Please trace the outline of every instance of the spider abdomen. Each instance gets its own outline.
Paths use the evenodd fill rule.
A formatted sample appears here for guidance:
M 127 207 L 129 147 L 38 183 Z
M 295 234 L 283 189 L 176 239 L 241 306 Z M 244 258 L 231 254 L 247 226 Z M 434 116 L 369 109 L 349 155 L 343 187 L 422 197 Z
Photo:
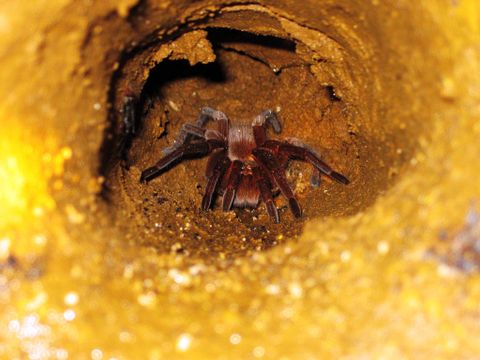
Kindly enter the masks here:
M 252 175 L 247 175 L 242 177 L 237 190 L 234 202 L 234 207 L 251 208 L 256 208 L 259 202 L 260 194 L 259 190 L 256 184 Z

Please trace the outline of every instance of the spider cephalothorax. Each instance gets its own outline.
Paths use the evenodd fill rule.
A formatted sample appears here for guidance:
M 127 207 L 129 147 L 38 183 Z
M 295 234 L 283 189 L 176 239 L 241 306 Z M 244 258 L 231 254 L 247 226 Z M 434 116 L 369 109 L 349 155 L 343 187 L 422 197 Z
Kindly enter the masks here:
M 202 203 L 203 210 L 207 210 L 211 207 L 214 194 L 223 195 L 222 206 L 224 211 L 230 210 L 232 206 L 257 208 L 260 198 L 265 204 L 269 215 L 276 223 L 280 222 L 278 211 L 273 200 L 273 193 L 278 189 L 288 201 L 290 209 L 295 217 L 301 217 L 301 209 L 295 196 L 286 179 L 285 172 L 288 161 L 295 158 L 309 162 L 315 168 L 311 184 L 318 185 L 321 172 L 339 183 L 348 184 L 349 180 L 344 176 L 334 171 L 320 159 L 317 153 L 297 139 L 289 139 L 285 141 L 269 140 L 266 135 L 266 125 L 270 124 L 276 133 L 281 132 L 281 125 L 274 111 L 268 109 L 256 117 L 251 124 L 231 124 L 225 113 L 206 107 L 201 110 L 201 115 L 195 124 L 184 124 L 176 143 L 163 151 L 165 155 L 156 165 L 142 172 L 141 181 L 147 182 L 159 175 L 173 163 L 185 157 L 196 157 L 210 154 L 206 170 L 206 176 L 208 181 Z M 218 126 L 217 130 L 206 129 L 205 125 L 209 119 L 215 120 Z

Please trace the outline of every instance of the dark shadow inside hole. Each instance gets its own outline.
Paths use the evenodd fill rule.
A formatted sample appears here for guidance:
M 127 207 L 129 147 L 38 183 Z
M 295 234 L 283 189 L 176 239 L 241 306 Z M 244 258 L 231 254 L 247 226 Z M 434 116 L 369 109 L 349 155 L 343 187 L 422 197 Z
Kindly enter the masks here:
M 294 53 L 296 46 L 294 41 L 269 35 L 261 35 L 243 31 L 239 31 L 234 29 L 220 28 L 209 28 L 208 33 L 208 39 L 214 44 L 219 44 L 221 43 L 226 45 L 234 43 L 247 43 L 263 47 L 267 49 L 280 49 Z
M 185 60 L 179 60 L 175 61 L 169 60 L 165 60 L 154 68 L 151 72 L 142 92 L 143 103 L 147 104 L 149 100 L 147 99 L 154 99 L 158 100 L 163 98 L 162 93 L 162 89 L 166 84 L 190 78 L 202 78 L 207 84 L 212 83 L 219 83 L 227 81 L 227 76 L 220 61 L 207 64 L 199 64 L 192 66 Z
M 284 69 L 295 67 L 305 67 L 311 65 L 303 60 L 299 59 L 295 52 L 296 48 L 296 43 L 288 39 L 267 35 L 260 35 L 231 29 L 219 28 L 209 28 L 209 33 L 208 37 L 216 50 L 217 51 L 221 49 L 238 53 L 239 55 L 246 56 L 268 67 L 275 75 L 279 75 Z

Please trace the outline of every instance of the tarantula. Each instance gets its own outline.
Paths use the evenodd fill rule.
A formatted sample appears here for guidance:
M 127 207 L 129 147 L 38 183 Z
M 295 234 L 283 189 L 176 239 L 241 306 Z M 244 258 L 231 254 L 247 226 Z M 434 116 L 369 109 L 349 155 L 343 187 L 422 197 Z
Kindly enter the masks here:
M 208 181 L 202 203 L 202 210 L 208 210 L 212 205 L 212 199 L 216 193 L 223 195 L 222 206 L 224 211 L 229 211 L 233 206 L 254 208 L 258 206 L 260 199 L 264 202 L 268 213 L 275 223 L 279 223 L 280 218 L 272 196 L 279 190 L 285 196 L 293 215 L 298 218 L 302 213 L 300 206 L 285 176 L 285 171 L 289 160 L 294 158 L 309 162 L 314 168 L 312 184 L 318 186 L 321 172 L 336 181 L 345 185 L 350 182 L 345 176 L 332 170 L 319 156 L 315 151 L 297 139 L 289 139 L 285 141 L 269 140 L 266 134 L 266 125 L 271 125 L 276 134 L 281 132 L 281 125 L 275 112 L 267 110 L 256 116 L 251 124 L 232 124 L 224 113 L 205 106 L 195 124 L 184 124 L 174 145 L 163 150 L 165 156 L 154 166 L 142 171 L 140 181 L 146 183 L 162 173 L 177 161 L 187 157 L 197 157 L 210 154 L 206 169 L 206 176 Z M 208 120 L 215 120 L 218 126 L 217 130 L 205 129 Z

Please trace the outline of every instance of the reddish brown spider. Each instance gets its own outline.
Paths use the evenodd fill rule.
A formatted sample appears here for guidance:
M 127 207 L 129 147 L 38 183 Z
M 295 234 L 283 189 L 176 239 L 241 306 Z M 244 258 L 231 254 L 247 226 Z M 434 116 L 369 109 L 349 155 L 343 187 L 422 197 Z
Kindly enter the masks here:
M 285 170 L 290 159 L 298 159 L 306 161 L 313 165 L 312 185 L 318 186 L 321 172 L 341 184 L 348 184 L 349 180 L 344 176 L 332 170 L 326 163 L 322 161 L 317 153 L 297 139 L 289 139 L 285 141 L 267 140 L 266 125 L 270 124 L 276 133 L 281 132 L 281 125 L 275 113 L 271 110 L 266 110 L 256 117 L 251 124 L 231 124 L 225 114 L 212 108 L 204 107 L 195 125 L 191 124 L 183 124 L 179 137 L 173 146 L 163 150 L 165 156 L 155 165 L 142 172 L 140 182 L 147 182 L 159 175 L 177 161 L 187 157 L 197 157 L 211 154 L 207 164 L 206 175 L 208 181 L 202 203 L 202 209 L 207 210 L 211 207 L 213 197 L 216 193 L 223 195 L 222 206 L 224 211 L 230 210 L 232 206 L 257 208 L 260 198 L 265 204 L 269 215 L 276 224 L 280 221 L 278 211 L 273 200 L 273 195 L 278 189 L 287 199 L 294 217 L 300 217 L 302 212 L 299 204 L 286 179 Z M 218 123 L 218 130 L 205 129 L 205 125 L 210 118 Z

